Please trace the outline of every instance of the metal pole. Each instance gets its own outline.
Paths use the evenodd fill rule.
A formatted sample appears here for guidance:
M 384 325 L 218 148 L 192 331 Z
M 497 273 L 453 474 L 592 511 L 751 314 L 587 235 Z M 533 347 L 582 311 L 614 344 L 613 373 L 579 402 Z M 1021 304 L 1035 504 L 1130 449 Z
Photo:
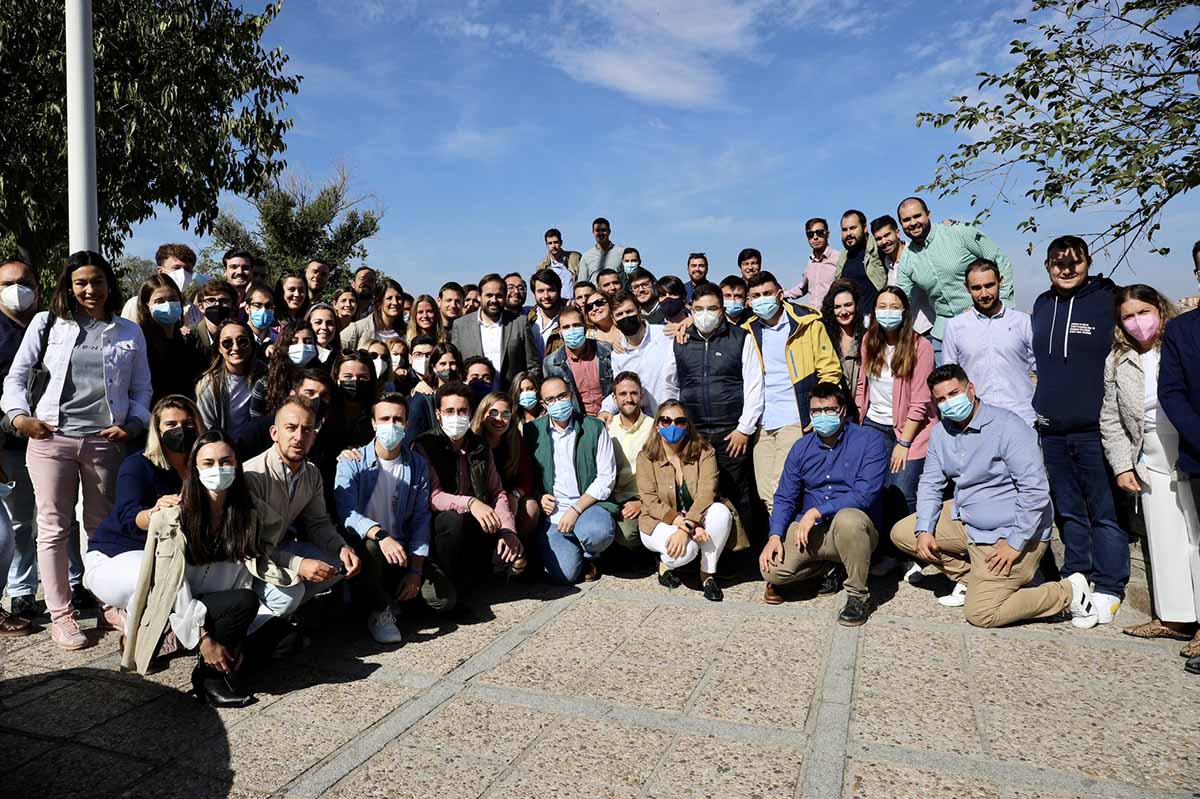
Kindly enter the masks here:
M 92 6 L 91 0 L 66 0 L 66 68 L 67 90 L 68 178 L 69 246 L 71 252 L 82 250 L 99 251 L 97 193 Z

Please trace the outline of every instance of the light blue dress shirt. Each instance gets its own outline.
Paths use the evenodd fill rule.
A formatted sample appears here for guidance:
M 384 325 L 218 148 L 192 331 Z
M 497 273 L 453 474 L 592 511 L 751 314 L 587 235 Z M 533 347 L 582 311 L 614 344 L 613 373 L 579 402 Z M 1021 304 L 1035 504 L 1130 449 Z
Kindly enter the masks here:
M 1026 313 L 1005 306 L 995 315 L 989 318 L 972 307 L 947 322 L 944 330 L 943 349 L 943 363 L 958 363 L 963 368 L 974 385 L 979 398 L 991 405 L 1009 410 L 1021 417 L 1032 427 L 1037 419 L 1032 404 L 1034 388 L 1030 373 L 1037 371 L 1032 340 L 1031 317 Z

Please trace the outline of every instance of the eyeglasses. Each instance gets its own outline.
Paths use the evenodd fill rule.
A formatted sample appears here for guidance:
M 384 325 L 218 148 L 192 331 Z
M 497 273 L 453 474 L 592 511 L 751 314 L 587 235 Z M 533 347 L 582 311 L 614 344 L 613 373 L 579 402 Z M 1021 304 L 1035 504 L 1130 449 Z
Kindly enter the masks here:
M 568 392 L 564 392 L 555 396 L 544 398 L 544 403 L 548 405 L 552 404 L 555 402 L 566 400 L 570 400 L 571 396 Z
M 360 349 L 356 351 L 359 356 L 369 358 L 373 360 L 382 360 L 384 357 L 382 353 L 372 352 L 365 350 Z
M 686 427 L 688 420 L 686 416 L 674 417 L 660 416 L 657 420 L 658 425 L 661 427 L 665 427 L 673 425 L 680 427 Z
M 838 416 L 842 410 L 835 408 L 820 408 L 818 409 L 812 409 L 810 413 L 810 417 L 825 416 Z
M 607 306 L 608 304 L 604 299 L 589 302 L 584 305 L 589 312 L 595 311 Z
M 807 238 L 828 237 L 828 231 L 820 229 L 815 229 L 806 232 Z
M 487 413 L 488 418 L 499 419 L 507 422 L 511 420 L 512 416 L 511 411 L 502 411 L 496 408 L 492 408 Z
M 251 347 L 251 342 L 249 338 L 243 336 L 235 338 L 221 340 L 220 347 L 227 352 L 236 349 L 247 349 Z
M 263 309 L 269 309 L 273 308 L 273 304 L 272 300 L 267 302 L 251 302 L 247 304 L 250 308 L 258 310 Z

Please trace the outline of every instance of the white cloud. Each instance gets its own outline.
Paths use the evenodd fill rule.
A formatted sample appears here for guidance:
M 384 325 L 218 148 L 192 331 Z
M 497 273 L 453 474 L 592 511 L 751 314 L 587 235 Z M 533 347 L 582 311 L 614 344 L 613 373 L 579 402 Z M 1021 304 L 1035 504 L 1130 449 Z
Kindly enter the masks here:
M 515 142 L 518 131 L 514 128 L 500 128 L 485 130 L 476 128 L 460 127 L 443 136 L 437 146 L 437 152 L 445 157 L 462 158 L 483 161 L 494 161 L 509 152 Z

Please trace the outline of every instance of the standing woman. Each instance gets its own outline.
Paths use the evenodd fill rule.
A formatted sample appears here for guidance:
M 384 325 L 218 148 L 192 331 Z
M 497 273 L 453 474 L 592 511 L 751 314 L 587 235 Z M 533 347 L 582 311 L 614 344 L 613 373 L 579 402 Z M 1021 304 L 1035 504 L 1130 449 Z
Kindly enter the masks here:
M 515 376 L 510 389 L 511 406 L 514 410 L 514 421 L 522 430 L 524 424 L 538 418 L 546 411 L 539 399 L 540 393 L 540 383 L 534 378 L 530 372 L 521 372 Z
M 357 319 L 358 302 L 357 296 L 352 288 L 346 287 L 337 291 L 332 298 L 332 303 L 336 313 L 337 326 L 339 332 L 344 330 Z
M 291 391 L 294 376 L 301 370 L 307 368 L 317 356 L 316 333 L 306 321 L 300 321 L 284 325 L 273 347 L 266 374 L 256 380 L 253 384 L 249 411 L 252 419 L 272 415 Z
M 428 336 L 439 342 L 444 342 L 446 338 L 436 300 L 431 295 L 421 294 L 414 302 L 406 337 L 410 342 L 419 336 Z
M 582 309 L 585 314 L 588 337 L 613 345 L 620 345 L 623 337 L 615 325 L 612 314 L 611 300 L 606 294 L 595 292 L 588 296 L 582 302 Z
M 411 446 L 420 435 L 434 427 L 436 417 L 434 411 L 434 394 L 441 385 L 462 380 L 462 359 L 457 347 L 447 342 L 443 342 L 436 345 L 426 360 L 426 369 L 421 382 L 414 388 L 410 397 L 409 418 L 406 430 L 406 442 Z
M 1176 474 L 1180 435 L 1160 407 L 1157 392 L 1160 344 L 1165 327 L 1175 315 L 1173 304 L 1154 289 L 1141 283 L 1116 290 L 1114 297 L 1118 325 L 1114 331 L 1113 348 L 1105 363 L 1105 393 L 1099 424 L 1105 453 L 1120 488 L 1140 497 L 1146 527 L 1155 614 L 1151 622 L 1124 629 L 1125 634 L 1143 638 L 1192 639 L 1200 613 L 1200 527 L 1190 482 Z M 1200 655 L 1200 633 L 1187 648 Z
M 303 274 L 297 271 L 290 270 L 284 272 L 275 284 L 273 296 L 274 304 L 277 316 L 277 325 L 281 327 L 292 322 L 303 320 L 311 304 L 311 298 L 307 282 Z
M 403 290 L 398 282 L 386 277 L 382 284 L 382 290 L 378 292 L 371 313 L 367 316 L 349 325 L 341 334 L 341 342 L 344 350 L 365 349 L 366 343 L 372 340 L 388 341 L 405 336 L 406 330 L 403 320 Z
M 866 332 L 858 288 L 854 281 L 838 280 L 831 285 L 822 302 L 822 320 L 830 340 L 837 351 L 842 369 L 844 394 L 848 399 L 854 395 L 861 365 L 862 342 Z M 847 415 L 857 419 L 859 409 L 851 408 Z
M 141 574 L 131 606 L 128 642 L 122 658 L 122 667 L 145 674 L 165 632 L 170 629 L 186 649 L 198 648 L 199 658 L 190 678 L 196 698 L 216 707 L 244 707 L 254 700 L 240 678 L 242 643 L 260 608 L 247 565 L 265 555 L 267 543 L 282 537 L 283 518 L 251 495 L 232 441 L 222 431 L 212 430 L 199 437 L 190 453 L 178 505 L 161 507 L 152 513 Z
M 718 468 L 714 449 L 696 430 L 685 408 L 677 400 L 666 400 L 657 409 L 657 435 L 651 436 L 637 457 L 636 478 L 641 501 L 639 521 L 640 540 L 646 549 L 660 554 L 658 571 L 660 584 L 669 588 L 679 588 L 681 581 L 675 570 L 700 557 L 700 578 L 704 599 L 722 602 L 723 594 L 715 579 L 718 561 L 732 529 L 732 512 L 717 499 Z
M 855 398 L 862 424 L 879 432 L 892 447 L 890 466 L 884 493 L 883 530 L 916 511 L 916 495 L 934 423 L 937 417 L 927 380 L 934 367 L 933 345 L 913 330 L 913 320 L 907 295 L 898 287 L 886 286 L 877 295 L 873 317 L 862 344 L 862 364 L 857 381 Z M 896 556 L 881 543 L 872 573 L 884 574 L 896 567 Z M 920 567 L 913 564 L 905 574 L 906 579 L 915 579 Z
M 152 388 L 142 329 L 119 315 L 121 304 L 117 279 L 111 267 L 99 252 L 81 251 L 71 255 L 62 272 L 48 312 L 38 313 L 27 329 L 4 383 L 2 405 L 17 431 L 29 438 L 26 461 L 35 496 L 38 527 L 38 566 L 50 615 L 52 640 L 63 649 L 79 649 L 90 645 L 74 618 L 66 561 L 69 533 L 81 485 L 83 497 L 83 528 L 89 539 L 112 509 L 117 474 L 123 454 L 123 442 L 147 429 Z M 26 390 L 31 371 L 35 374 L 32 395 Z
M 250 431 L 250 405 L 254 383 L 265 371 L 257 359 L 253 333 L 246 323 L 227 319 L 219 326 L 215 337 L 216 345 L 215 355 L 211 365 L 201 377 L 196 386 L 197 405 L 206 429 L 223 429 L 233 440 L 238 441 Z
M 309 363 L 309 367 L 331 372 L 333 364 L 341 353 L 341 348 L 337 316 L 334 307 L 326 303 L 316 303 L 309 310 L 305 318 L 315 334 L 317 350 L 316 357 Z
M 199 349 L 198 339 L 183 335 L 181 324 L 183 305 L 182 296 L 173 279 L 156 273 L 144 282 L 139 292 L 137 306 L 139 323 L 147 344 L 147 356 L 152 382 L 152 404 L 169 395 L 194 396 L 195 383 L 207 364 Z
M 482 399 L 472 419 L 471 429 L 486 442 L 493 454 L 493 458 L 517 521 L 517 532 L 523 543 L 528 547 L 537 528 L 541 513 L 539 502 L 535 494 L 532 460 L 525 448 L 523 436 L 516 422 L 512 401 L 504 392 L 492 392 Z M 514 575 L 525 568 L 523 561 L 518 570 L 514 561 Z

